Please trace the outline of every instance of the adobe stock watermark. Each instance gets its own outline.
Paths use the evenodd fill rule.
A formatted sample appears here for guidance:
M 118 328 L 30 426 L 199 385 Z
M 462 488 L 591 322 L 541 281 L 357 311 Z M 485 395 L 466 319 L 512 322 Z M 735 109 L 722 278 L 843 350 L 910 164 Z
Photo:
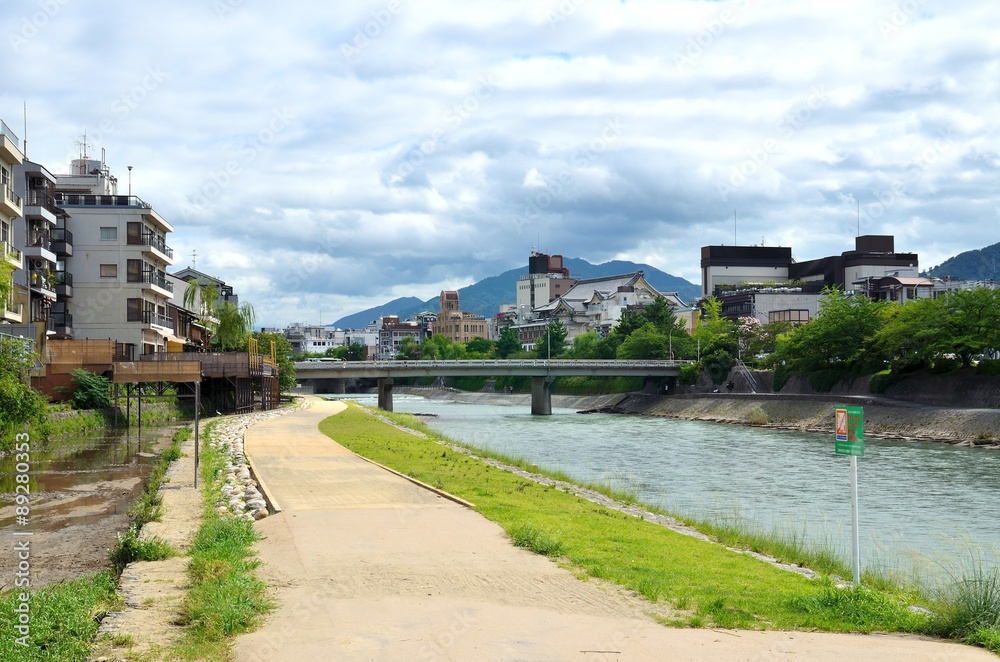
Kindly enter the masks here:
M 815 114 L 829 103 L 829 95 L 822 86 L 814 86 L 806 97 L 792 105 L 779 119 L 775 125 L 775 135 L 746 150 L 746 159 L 730 168 L 728 180 L 715 184 L 722 201 L 728 201 L 729 196 L 741 188 L 751 179 L 772 163 L 774 158 L 788 154 L 785 144 L 779 139 L 790 140 L 813 119 Z
M 454 130 L 460 127 L 473 115 L 480 110 L 482 104 L 489 100 L 500 87 L 492 74 L 485 74 L 479 78 L 473 91 L 455 104 L 445 114 L 439 126 L 406 153 L 405 159 L 387 180 L 391 186 L 404 180 L 424 164 L 427 158 L 436 152 L 450 130 Z
M 887 37 L 899 31 L 909 24 L 918 13 L 923 5 L 923 0 L 905 0 L 892 6 L 892 9 L 878 20 L 877 25 L 880 32 L 883 37 Z
M 15 525 L 13 550 L 17 560 L 13 587 L 18 590 L 14 606 L 14 620 L 11 624 L 16 645 L 25 647 L 29 646 L 31 626 L 31 610 L 29 589 L 31 585 L 31 556 L 30 537 L 34 533 L 26 528 L 30 522 L 30 469 L 31 451 L 30 436 L 25 433 L 15 434 L 15 499 Z
M 8 33 L 8 40 L 13 52 L 18 53 L 22 47 L 39 34 L 61 10 L 65 6 L 69 4 L 72 0 L 40 0 L 37 4 L 38 10 L 23 18 L 17 30 Z
M 362 53 L 366 49 L 382 36 L 402 10 L 402 3 L 398 0 L 390 0 L 385 7 L 371 12 L 370 19 L 355 28 L 353 38 L 349 41 L 340 42 L 340 53 L 350 62 L 356 60 Z
M 675 53 L 673 58 L 675 66 L 678 71 L 684 71 L 694 66 L 699 58 L 732 26 L 739 20 L 741 12 L 751 8 L 751 0 L 739 0 L 733 8 L 725 7 L 719 11 L 717 15 L 703 22 L 702 29 L 688 39 L 682 50 Z
M 870 191 L 876 202 L 860 205 L 860 216 L 856 224 L 863 228 L 870 228 L 893 207 L 907 196 L 912 187 L 923 178 L 927 170 L 954 146 L 954 132 L 950 127 L 938 131 L 936 139 L 927 147 L 912 155 L 904 167 L 902 175 L 893 179 L 887 184 Z
M 511 219 L 517 233 L 521 232 L 524 226 L 539 219 L 544 211 L 565 195 L 567 189 L 574 179 L 573 168 L 585 168 L 590 166 L 622 136 L 627 126 L 617 117 L 611 120 L 607 120 L 600 134 L 589 142 L 586 146 L 579 149 L 572 155 L 569 165 L 560 170 L 554 178 L 543 179 L 538 192 L 526 198 L 522 210 Z
M 260 153 L 273 143 L 277 136 L 290 125 L 295 118 L 295 114 L 285 106 L 273 111 L 266 125 L 257 131 L 238 152 L 237 157 L 229 160 L 222 166 L 208 173 L 206 180 L 191 199 L 193 205 L 202 206 L 221 195 L 246 166 L 256 160 Z
M 575 15 L 577 11 L 587 0 L 560 0 L 554 10 L 549 10 L 545 16 L 549 25 L 550 29 L 555 29 L 561 23 L 565 22 Z
M 226 18 L 238 8 L 244 4 L 244 0 L 213 0 L 212 6 L 216 14 L 217 18 L 222 19 Z

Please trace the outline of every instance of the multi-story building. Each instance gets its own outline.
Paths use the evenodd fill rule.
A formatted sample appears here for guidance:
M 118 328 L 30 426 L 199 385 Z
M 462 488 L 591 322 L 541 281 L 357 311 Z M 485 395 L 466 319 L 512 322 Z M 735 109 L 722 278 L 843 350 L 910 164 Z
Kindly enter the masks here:
M 533 251 L 529 257 L 528 274 L 521 277 L 517 284 L 516 295 L 516 309 L 519 322 L 525 322 L 532 318 L 532 310 L 545 305 L 569 291 L 577 281 L 570 278 L 568 268 L 563 266 L 563 255 L 550 255 Z
M 24 267 L 22 251 L 15 247 L 15 231 L 21 223 L 23 210 L 21 198 L 15 193 L 15 168 L 23 163 L 23 156 L 19 146 L 19 139 L 1 119 L 0 122 L 0 258 L 14 270 L 13 277 L 17 280 Z M 4 297 L 0 297 L 0 324 L 21 324 L 25 321 L 24 306 L 20 302 L 16 287 L 11 287 Z
M 764 323 L 778 321 L 806 323 L 817 315 L 823 288 L 834 286 L 880 298 L 900 301 L 931 295 L 930 283 L 918 277 L 918 256 L 914 253 L 899 253 L 894 250 L 894 237 L 882 235 L 864 235 L 855 238 L 855 249 L 838 255 L 800 262 L 793 261 L 791 248 L 754 246 L 702 246 L 702 297 L 714 295 L 722 301 L 722 314 L 731 319 L 747 316 L 754 317 Z
M 479 337 L 488 339 L 490 335 L 490 323 L 484 316 L 460 310 L 460 299 L 457 291 L 440 291 L 440 311 L 433 325 L 433 334 L 446 337 L 457 343 L 466 343 L 473 338 Z
M 117 178 L 112 175 L 104 160 L 90 159 L 85 152 L 79 158 L 72 161 L 70 174 L 56 176 L 55 202 L 67 215 L 66 222 L 73 230 L 73 255 L 66 258 L 66 270 L 73 274 L 73 296 L 68 301 L 64 312 L 72 316 L 72 336 L 78 339 L 115 339 L 125 356 L 165 351 L 167 339 L 176 339 L 174 321 L 167 313 L 174 291 L 174 285 L 167 277 L 166 270 L 173 262 L 173 251 L 165 240 L 173 227 L 147 203 L 134 195 L 119 195 Z
M 400 346 L 404 338 L 411 337 L 418 345 L 432 333 L 427 324 L 412 320 L 400 321 L 398 316 L 383 316 L 379 333 L 379 338 L 376 359 L 381 360 L 394 360 L 399 352 Z

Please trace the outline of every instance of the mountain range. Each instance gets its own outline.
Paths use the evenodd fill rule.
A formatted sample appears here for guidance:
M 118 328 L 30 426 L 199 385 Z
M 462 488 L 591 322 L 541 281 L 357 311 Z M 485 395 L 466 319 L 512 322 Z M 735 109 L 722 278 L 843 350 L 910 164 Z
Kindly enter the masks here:
M 660 292 L 676 292 L 683 301 L 693 303 L 700 295 L 700 286 L 645 264 L 616 260 L 597 265 L 578 258 L 564 258 L 563 265 L 569 269 L 571 278 L 581 279 L 603 277 L 642 271 L 646 280 Z M 490 317 L 495 315 L 502 304 L 515 304 L 516 282 L 528 271 L 526 266 L 509 270 L 458 290 L 462 310 Z M 415 297 L 402 297 L 378 306 L 343 317 L 331 325 L 338 328 L 360 328 L 384 315 L 398 315 L 401 320 L 423 311 L 439 312 L 439 298 L 434 297 L 425 301 Z
M 1000 242 L 981 249 L 963 252 L 926 271 L 926 275 L 932 277 L 949 277 L 960 280 L 983 280 L 990 279 L 997 280 L 997 263 L 1000 258 Z

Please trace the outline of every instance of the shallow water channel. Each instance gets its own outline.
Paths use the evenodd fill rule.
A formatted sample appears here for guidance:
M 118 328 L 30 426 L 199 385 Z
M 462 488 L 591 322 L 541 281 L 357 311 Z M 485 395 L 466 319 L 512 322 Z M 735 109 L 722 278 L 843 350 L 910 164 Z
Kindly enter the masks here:
M 396 395 L 395 411 L 437 414 L 428 425 L 449 437 L 525 459 L 541 467 L 560 471 L 579 481 L 601 483 L 632 493 L 640 500 L 686 516 L 717 521 L 733 518 L 751 526 L 802 538 L 835 550 L 850 561 L 850 492 L 849 458 L 835 455 L 832 436 L 652 417 L 603 414 L 582 415 L 567 409 L 555 409 L 552 416 L 531 416 L 527 406 L 467 404 Z M 1000 452 L 941 444 L 866 440 L 864 457 L 859 459 L 859 504 L 862 567 L 917 575 L 926 581 L 954 571 L 956 562 L 967 568 L 974 559 L 988 566 L 1000 566 Z

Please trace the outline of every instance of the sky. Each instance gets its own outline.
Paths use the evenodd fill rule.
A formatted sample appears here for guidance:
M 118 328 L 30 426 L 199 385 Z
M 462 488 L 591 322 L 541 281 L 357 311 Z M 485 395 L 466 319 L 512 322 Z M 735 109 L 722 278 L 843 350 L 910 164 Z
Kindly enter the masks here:
M 9 0 L 0 6 L 0 116 L 27 145 L 28 157 L 56 173 L 67 173 L 86 136 L 92 158 L 104 156 L 122 191 L 128 186 L 173 225 L 174 269 L 190 266 L 229 282 L 257 310 L 258 326 L 325 323 L 401 296 L 432 297 L 526 263 L 532 249 L 600 263 L 615 259 L 639 261 L 699 284 L 701 245 L 789 245 L 798 261 L 852 250 L 856 234 L 894 234 L 896 250 L 918 253 L 922 269 L 1000 240 L 1000 3 L 932 0 L 807 2 L 767 0 L 558 0 L 317 2 L 233 0 L 116 1 Z

